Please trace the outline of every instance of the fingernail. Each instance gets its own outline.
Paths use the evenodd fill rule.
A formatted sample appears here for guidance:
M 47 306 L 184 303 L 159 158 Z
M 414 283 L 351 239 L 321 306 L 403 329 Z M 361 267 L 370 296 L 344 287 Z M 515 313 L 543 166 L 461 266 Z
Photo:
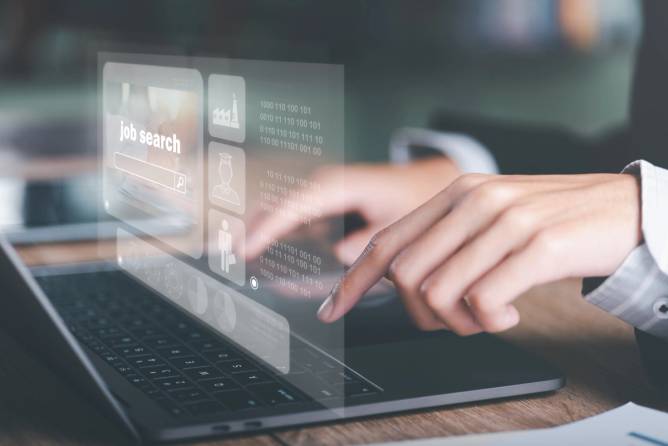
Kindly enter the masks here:
M 322 304 L 318 310 L 317 315 L 319 319 L 323 322 L 328 322 L 330 319 L 333 312 L 334 307 L 333 303 L 334 303 L 333 295 L 330 294 L 325 300 Z

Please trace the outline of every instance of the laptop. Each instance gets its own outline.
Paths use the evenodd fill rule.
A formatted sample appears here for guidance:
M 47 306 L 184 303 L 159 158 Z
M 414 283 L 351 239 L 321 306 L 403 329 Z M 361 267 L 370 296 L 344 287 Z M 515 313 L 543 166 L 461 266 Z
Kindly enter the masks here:
M 92 262 L 27 269 L 6 239 L 0 240 L 0 280 L 5 290 L 0 320 L 2 326 L 99 404 L 137 441 L 159 442 L 229 435 L 484 400 L 553 391 L 565 384 L 562 374 L 548 363 L 489 334 L 463 338 L 446 331 L 422 332 L 412 326 L 393 288 L 383 282 L 374 287 L 353 311 L 335 324 L 321 324 L 315 316 L 316 310 L 344 269 L 331 254 L 332 244 L 350 230 L 348 218 L 315 222 L 318 204 L 307 191 L 318 190 L 311 172 L 324 164 L 343 162 L 343 68 L 337 65 L 106 53 L 99 60 L 101 173 L 103 213 L 115 222 L 114 254 Z M 285 238 L 268 240 L 266 252 L 256 259 L 245 259 L 243 245 L 259 215 L 273 212 L 302 223 L 299 230 Z

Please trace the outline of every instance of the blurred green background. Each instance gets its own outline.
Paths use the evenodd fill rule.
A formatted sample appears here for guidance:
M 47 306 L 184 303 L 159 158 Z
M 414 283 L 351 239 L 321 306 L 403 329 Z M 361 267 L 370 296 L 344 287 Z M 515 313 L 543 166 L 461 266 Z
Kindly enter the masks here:
M 6 157 L 55 156 L 68 153 L 86 156 L 95 153 L 96 50 L 112 46 L 257 59 L 329 62 L 345 64 L 347 160 L 386 160 L 388 141 L 393 131 L 402 126 L 426 126 L 429 117 L 438 110 L 524 123 L 531 122 L 561 126 L 583 135 L 594 135 L 625 124 L 633 62 L 641 27 L 640 7 L 636 0 L 364 0 L 346 1 L 264 0 L 229 1 L 139 0 L 0 0 L 0 167 Z M 0 191 L 10 203 L 17 188 L 8 186 L 0 170 Z M 12 212 L 0 210 L 0 221 L 22 219 Z

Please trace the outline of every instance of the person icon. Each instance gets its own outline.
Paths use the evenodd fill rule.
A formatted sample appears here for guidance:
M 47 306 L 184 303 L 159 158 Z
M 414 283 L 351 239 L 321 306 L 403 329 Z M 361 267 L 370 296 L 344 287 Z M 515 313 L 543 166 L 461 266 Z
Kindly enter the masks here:
M 220 184 L 215 186 L 212 193 L 212 197 L 229 203 L 236 206 L 240 206 L 241 205 L 239 194 L 232 188 L 231 183 L 234 173 L 232 165 L 232 156 L 226 152 L 221 152 L 218 167 L 218 173 L 220 177 Z
M 237 263 L 235 254 L 233 252 L 232 235 L 229 228 L 229 222 L 224 218 L 221 223 L 221 227 L 218 232 L 218 248 L 220 252 L 220 266 L 223 273 L 230 274 L 230 266 Z

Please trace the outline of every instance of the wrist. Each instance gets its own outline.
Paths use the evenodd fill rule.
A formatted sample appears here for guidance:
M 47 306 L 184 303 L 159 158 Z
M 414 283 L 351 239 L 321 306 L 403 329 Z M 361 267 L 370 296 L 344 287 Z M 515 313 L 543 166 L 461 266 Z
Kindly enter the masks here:
M 628 217 L 632 225 L 634 236 L 636 242 L 635 246 L 639 245 L 643 242 L 642 225 L 642 211 L 641 186 L 639 177 L 630 173 L 623 173 L 621 175 L 624 186 L 623 190 L 625 191 L 624 197 L 625 199 Z

